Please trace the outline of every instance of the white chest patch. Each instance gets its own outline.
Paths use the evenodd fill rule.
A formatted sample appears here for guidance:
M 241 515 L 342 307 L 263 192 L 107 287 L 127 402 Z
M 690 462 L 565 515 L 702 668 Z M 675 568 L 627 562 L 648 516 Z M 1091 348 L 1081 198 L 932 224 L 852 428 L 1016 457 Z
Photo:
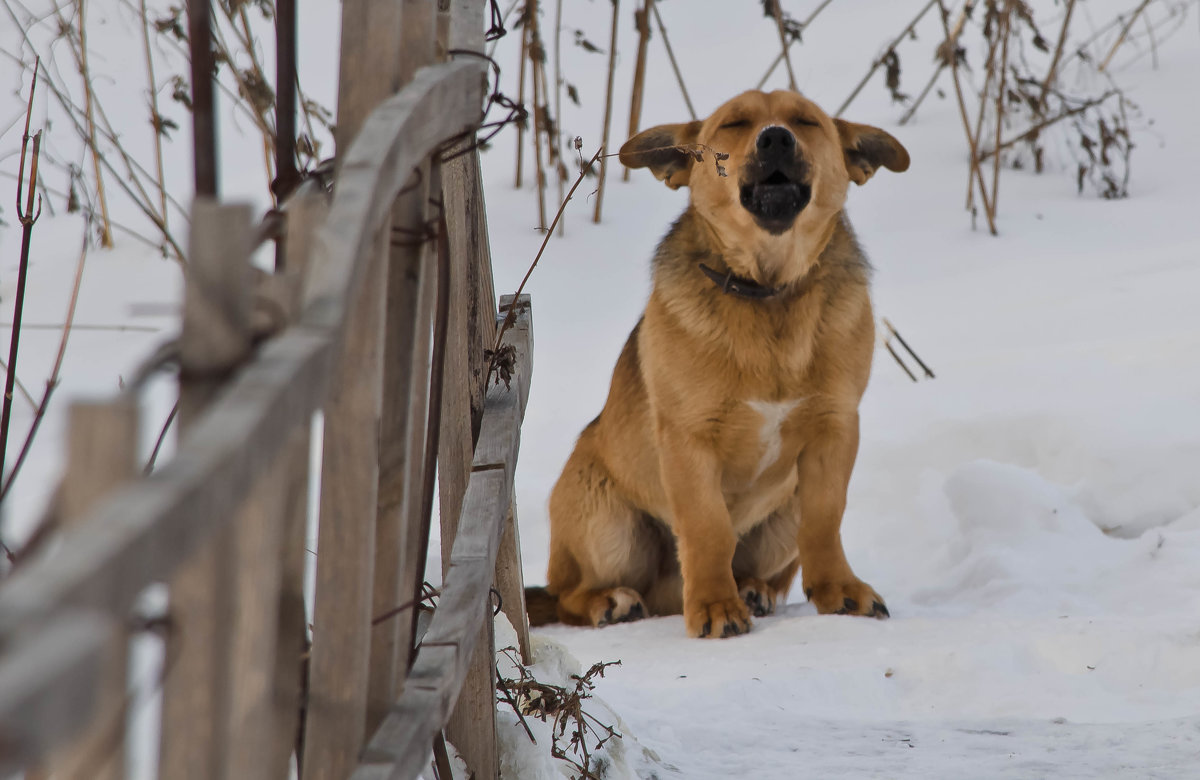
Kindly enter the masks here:
M 774 402 L 764 401 L 748 401 L 747 403 L 762 419 L 759 436 L 763 451 L 753 479 L 757 480 L 763 473 L 779 459 L 782 447 L 781 426 L 796 407 L 805 399 L 801 399 Z

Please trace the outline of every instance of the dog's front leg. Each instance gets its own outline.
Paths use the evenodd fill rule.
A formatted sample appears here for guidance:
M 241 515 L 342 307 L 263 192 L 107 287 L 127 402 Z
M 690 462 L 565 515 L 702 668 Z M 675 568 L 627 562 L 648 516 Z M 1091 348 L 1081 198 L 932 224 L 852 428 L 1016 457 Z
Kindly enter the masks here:
M 732 569 L 736 538 L 721 488 L 721 477 L 718 458 L 704 444 L 673 430 L 659 427 L 659 448 L 664 486 L 672 514 L 671 525 L 676 536 L 683 583 L 683 613 L 688 634 L 694 637 L 728 637 L 748 632 L 750 628 L 749 610 L 739 594 Z
M 825 416 L 817 435 L 805 445 L 798 462 L 799 481 L 797 490 L 800 513 L 798 545 L 804 592 L 820 613 L 852 614 L 885 618 L 889 613 L 882 598 L 868 585 L 855 575 L 845 557 L 840 536 L 840 527 L 846 503 L 847 488 L 857 452 L 859 439 L 858 413 L 836 413 Z

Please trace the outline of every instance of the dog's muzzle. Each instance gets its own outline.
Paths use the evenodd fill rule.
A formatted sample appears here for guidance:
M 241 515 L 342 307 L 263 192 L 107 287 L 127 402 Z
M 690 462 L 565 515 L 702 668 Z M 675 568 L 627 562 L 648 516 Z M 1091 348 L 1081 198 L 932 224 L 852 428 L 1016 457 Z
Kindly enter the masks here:
M 782 233 L 789 228 L 796 217 L 808 204 L 811 198 L 811 186 L 802 180 L 807 168 L 798 153 L 795 137 L 786 128 L 774 126 L 764 129 L 756 139 L 756 155 L 743 169 L 740 202 L 756 219 L 763 228 L 774 234 Z

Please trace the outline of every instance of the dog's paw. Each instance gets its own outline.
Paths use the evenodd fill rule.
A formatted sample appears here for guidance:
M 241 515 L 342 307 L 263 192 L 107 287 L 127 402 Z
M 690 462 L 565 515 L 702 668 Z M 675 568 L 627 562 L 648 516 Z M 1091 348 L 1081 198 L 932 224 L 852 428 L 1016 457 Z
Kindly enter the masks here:
M 594 626 L 599 627 L 615 623 L 629 622 L 645 618 L 648 613 L 639 593 L 631 588 L 625 587 L 616 587 L 599 592 L 591 601 L 590 616 Z
M 883 599 L 868 584 L 856 579 L 844 582 L 828 582 L 805 586 L 805 592 L 809 601 L 814 604 L 820 614 L 846 614 L 887 619 L 890 614 Z
M 756 578 L 745 578 L 738 581 L 739 595 L 752 615 L 756 617 L 769 616 L 775 612 L 777 596 L 776 590 L 766 583 Z
M 684 609 L 685 623 L 689 636 L 701 638 L 723 638 L 748 633 L 751 626 L 749 609 L 744 601 L 739 597 L 730 599 L 698 604 Z

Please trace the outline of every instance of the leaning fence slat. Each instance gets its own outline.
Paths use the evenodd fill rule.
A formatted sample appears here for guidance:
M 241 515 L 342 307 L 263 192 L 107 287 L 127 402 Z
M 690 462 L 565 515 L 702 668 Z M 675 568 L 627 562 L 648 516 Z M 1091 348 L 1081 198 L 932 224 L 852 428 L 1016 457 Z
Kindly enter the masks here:
M 371 242 L 364 263 L 364 279 L 345 322 L 343 341 L 325 411 L 312 654 L 310 658 L 302 769 L 304 779 L 343 777 L 354 767 L 359 750 L 366 739 L 371 644 L 375 546 L 379 464 L 379 418 L 381 411 L 385 308 L 388 281 L 389 213 L 382 213 L 378 229 L 356 239 Z M 396 90 L 401 42 L 400 3 L 369 0 L 347 0 L 342 7 L 337 139 L 343 149 L 356 136 L 372 108 Z M 374 209 L 392 206 L 396 190 L 392 191 L 369 205 Z M 353 158 L 339 158 L 339 173 L 352 169 Z M 337 226 L 336 204 L 327 226 Z M 320 273 L 326 269 L 319 263 L 313 271 Z
M 491 621 L 489 593 L 508 514 L 513 499 L 512 466 L 516 461 L 526 386 L 529 382 L 530 312 L 526 297 L 516 326 L 506 332 L 504 343 L 515 347 L 518 356 L 510 385 L 492 384 L 487 391 L 478 449 L 462 504 L 460 521 L 438 606 L 400 699 L 368 744 L 353 780 L 364 780 L 384 776 L 394 780 L 411 780 L 428 764 L 434 735 L 448 722 L 466 682 L 470 665 L 476 660 L 480 646 L 490 644 L 482 626 Z M 391 766 L 391 771 L 382 775 L 379 768 Z M 494 716 L 494 699 L 490 705 Z
M 420 480 L 406 483 L 411 458 L 423 462 L 429 381 L 429 335 L 435 289 L 430 285 L 435 272 L 426 261 L 426 217 L 429 187 L 430 166 L 427 160 L 419 167 L 394 204 L 387 279 L 383 380 L 379 441 L 379 481 L 375 536 L 375 565 L 372 615 L 392 615 L 372 628 L 366 730 L 373 733 L 397 696 L 408 668 L 414 623 L 409 612 L 394 613 L 397 606 L 417 600 L 417 559 L 405 553 L 421 549 L 418 513 L 404 511 L 411 491 L 420 491 Z M 435 0 L 406 0 L 401 6 L 401 42 L 398 63 L 399 80 L 406 83 L 418 69 L 435 60 Z
M 304 601 L 304 575 L 307 552 L 306 541 L 310 462 L 310 421 L 302 421 L 283 454 L 285 476 L 279 603 L 276 627 L 276 660 L 274 679 L 272 734 L 265 750 L 268 755 L 267 776 L 275 780 L 286 780 L 289 776 L 290 761 L 296 748 L 301 698 L 301 679 L 307 647 L 307 618 Z M 295 288 L 286 303 L 289 321 L 297 315 L 314 234 L 328 213 L 328 197 L 313 180 L 304 184 L 285 205 L 286 229 L 284 240 L 284 267 Z
M 59 495 L 64 529 L 77 524 L 89 508 L 120 484 L 133 478 L 138 473 L 138 409 L 132 398 L 121 397 L 111 402 L 74 402 L 70 408 L 68 418 L 67 464 Z M 89 729 L 66 750 L 57 752 L 46 764 L 50 776 L 74 777 L 82 770 L 96 780 L 113 780 L 124 777 L 124 750 L 123 739 L 128 656 L 128 633 L 120 629 L 115 632 L 108 650 L 107 662 L 98 680 L 97 702 Z
M 167 635 L 167 654 L 175 660 L 164 683 L 160 768 L 162 777 L 205 780 L 218 777 L 218 763 L 227 751 L 227 717 L 230 705 L 232 652 L 228 622 L 235 608 L 232 580 L 237 574 L 233 558 L 236 530 L 227 524 L 177 570 L 169 585 L 170 613 L 175 629 Z M 247 205 L 224 205 L 207 198 L 199 198 L 193 203 L 187 275 L 180 342 L 180 385 L 179 418 L 182 442 L 186 442 L 189 431 L 232 372 L 249 354 L 251 347 L 251 208 Z
M 29 635 L 5 647 L 5 663 L 0 668 L 0 734 L 3 738 L 3 747 L 0 751 L 0 776 L 8 776 L 44 756 L 47 752 L 79 734 L 89 724 L 98 696 L 97 683 L 106 664 L 105 654 L 112 644 L 112 622 L 93 613 L 64 610 L 47 623 L 31 629 Z

